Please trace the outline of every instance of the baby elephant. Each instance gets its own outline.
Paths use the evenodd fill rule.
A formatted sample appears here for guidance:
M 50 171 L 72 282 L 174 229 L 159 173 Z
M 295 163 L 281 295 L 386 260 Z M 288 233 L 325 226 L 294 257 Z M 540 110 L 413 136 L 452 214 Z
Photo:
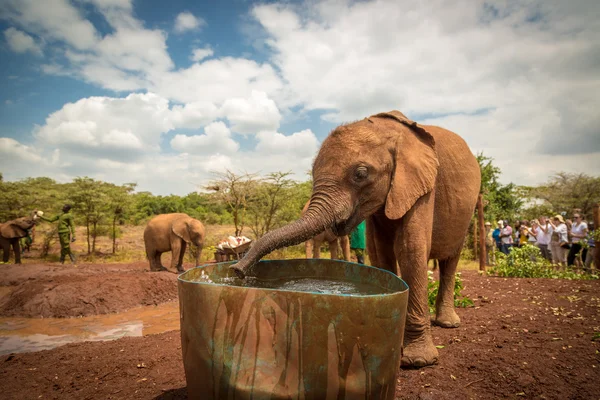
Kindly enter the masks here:
M 196 265 L 199 264 L 201 253 L 205 238 L 205 228 L 201 222 L 183 213 L 172 213 L 159 215 L 150 220 L 144 232 L 144 239 L 147 258 L 149 259 L 151 271 L 168 271 L 161 263 L 161 256 L 163 252 L 172 251 L 171 268 L 177 268 L 177 271 L 184 272 L 183 265 L 183 259 L 185 252 L 187 243 L 192 243 L 198 247 L 198 251 L 196 257 Z

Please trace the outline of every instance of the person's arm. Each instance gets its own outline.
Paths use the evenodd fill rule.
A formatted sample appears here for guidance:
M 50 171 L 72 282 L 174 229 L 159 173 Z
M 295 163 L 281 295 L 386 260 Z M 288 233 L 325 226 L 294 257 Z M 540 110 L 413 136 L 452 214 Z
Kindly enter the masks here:
M 586 237 L 588 232 L 587 225 L 585 225 L 587 226 L 583 229 L 581 234 L 579 234 L 571 233 L 572 237 L 581 239 Z
M 538 225 L 539 230 L 540 228 L 546 235 L 548 232 L 548 224 L 544 225 L 546 226 Z
M 40 219 L 47 222 L 51 223 L 56 221 L 60 218 L 58 217 L 60 216 L 56 215 L 53 217 L 48 218 L 43 216 L 39 216 Z

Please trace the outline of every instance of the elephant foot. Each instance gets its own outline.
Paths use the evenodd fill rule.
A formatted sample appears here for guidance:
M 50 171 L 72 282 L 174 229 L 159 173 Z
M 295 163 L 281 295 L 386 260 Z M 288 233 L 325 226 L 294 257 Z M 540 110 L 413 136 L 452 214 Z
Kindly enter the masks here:
M 180 273 L 184 273 L 185 271 L 186 270 L 182 267 L 184 266 L 177 266 L 177 271 Z
M 433 343 L 431 336 L 429 332 L 425 333 L 416 334 L 411 338 L 412 335 L 408 332 L 405 333 L 404 345 L 402 353 L 401 366 L 411 368 L 421 368 L 430 365 L 437 364 L 439 354 Z
M 163 266 L 161 266 L 157 268 L 151 268 L 151 272 L 161 272 L 168 271 L 168 269 Z
M 455 311 L 453 307 L 441 307 L 438 311 L 435 318 L 436 319 L 432 319 L 432 323 L 443 328 L 456 328 L 460 326 L 460 318 Z

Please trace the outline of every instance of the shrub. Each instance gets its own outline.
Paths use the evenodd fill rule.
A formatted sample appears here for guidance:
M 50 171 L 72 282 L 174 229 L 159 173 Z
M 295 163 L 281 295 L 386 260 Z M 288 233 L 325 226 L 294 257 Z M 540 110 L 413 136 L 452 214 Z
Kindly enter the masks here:
M 467 296 L 462 294 L 462 291 L 464 287 L 461 277 L 461 273 L 456 273 L 455 277 L 454 296 L 454 303 L 455 307 L 459 307 L 463 308 L 470 307 L 474 305 L 473 301 Z M 432 271 L 428 271 L 428 298 L 429 310 L 431 314 L 435 313 L 435 304 L 437 296 L 439 289 L 439 282 L 434 279 Z
M 488 275 L 493 275 L 503 277 L 534 278 L 549 278 L 572 279 L 598 279 L 598 275 L 594 274 L 580 274 L 572 270 L 561 270 L 553 267 L 550 262 L 543 258 L 538 247 L 526 244 L 519 248 L 513 247 L 508 255 L 501 253 L 497 253 L 496 265 L 488 270 Z

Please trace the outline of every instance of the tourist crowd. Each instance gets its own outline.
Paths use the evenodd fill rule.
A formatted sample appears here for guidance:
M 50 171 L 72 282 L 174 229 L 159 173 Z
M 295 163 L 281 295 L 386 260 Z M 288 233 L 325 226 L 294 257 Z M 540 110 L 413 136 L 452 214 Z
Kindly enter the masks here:
M 580 212 L 576 211 L 571 219 L 565 219 L 563 215 L 557 214 L 550 218 L 543 216 L 530 221 L 515 221 L 513 225 L 507 220 L 500 220 L 496 222 L 496 228 L 492 230 L 490 222 L 486 222 L 486 260 L 488 265 L 494 264 L 496 250 L 508 255 L 513 247 L 520 247 L 526 244 L 535 245 L 540 249 L 542 256 L 556 265 L 584 267 L 590 269 L 594 257 L 595 247 L 593 222 L 587 222 Z

